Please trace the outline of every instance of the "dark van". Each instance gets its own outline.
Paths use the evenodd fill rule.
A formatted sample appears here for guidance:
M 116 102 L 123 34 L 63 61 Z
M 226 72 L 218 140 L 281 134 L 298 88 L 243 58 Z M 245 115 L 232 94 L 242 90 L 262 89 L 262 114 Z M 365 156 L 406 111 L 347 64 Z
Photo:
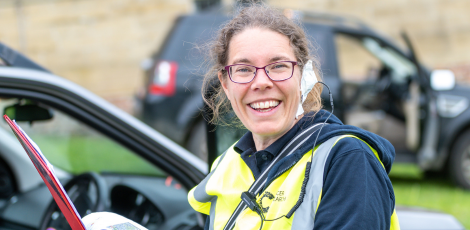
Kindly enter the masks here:
M 397 154 L 396 161 L 417 163 L 424 171 L 448 172 L 451 177 L 459 186 L 470 189 L 470 113 L 468 109 L 470 93 L 470 88 L 456 84 L 454 74 L 448 70 L 430 70 L 419 62 L 407 37 L 403 36 L 408 48 L 404 51 L 391 41 L 359 21 L 336 16 L 295 12 L 294 16 L 300 18 L 307 33 L 317 50 L 324 82 L 329 85 L 333 95 L 335 108 L 334 114 L 346 124 L 354 125 L 378 134 L 386 138 L 395 146 Z M 142 101 L 142 120 L 203 159 L 207 159 L 205 124 L 201 111 L 204 105 L 201 95 L 202 76 L 205 70 L 204 55 L 194 46 L 203 44 L 211 38 L 222 23 L 228 20 L 227 16 L 214 13 L 200 13 L 179 17 L 159 51 L 152 57 L 152 66 L 146 71 L 147 77 L 146 93 Z M 325 109 L 330 110 L 326 89 L 324 89 Z M 227 146 L 217 146 L 220 151 Z

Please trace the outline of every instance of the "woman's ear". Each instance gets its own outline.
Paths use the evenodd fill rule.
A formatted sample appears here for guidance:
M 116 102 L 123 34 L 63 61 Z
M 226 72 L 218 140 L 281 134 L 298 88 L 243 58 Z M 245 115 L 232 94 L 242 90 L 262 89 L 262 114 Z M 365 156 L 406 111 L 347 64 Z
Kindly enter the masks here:
M 218 72 L 218 76 L 219 82 L 220 82 L 225 94 L 226 94 L 227 98 L 230 100 L 229 94 L 228 92 L 228 88 L 226 83 L 226 79 L 224 79 L 222 71 L 220 71 Z

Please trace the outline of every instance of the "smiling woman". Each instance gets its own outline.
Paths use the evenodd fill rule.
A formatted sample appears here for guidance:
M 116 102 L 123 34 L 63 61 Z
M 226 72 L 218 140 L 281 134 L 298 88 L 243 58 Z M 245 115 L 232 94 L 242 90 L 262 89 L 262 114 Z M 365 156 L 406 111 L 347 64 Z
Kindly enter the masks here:
M 287 75 L 281 79 L 274 81 L 269 76 L 269 74 L 273 75 L 273 71 L 269 71 L 263 68 L 266 71 L 257 71 L 251 72 L 252 78 L 250 82 L 243 83 L 235 82 L 232 78 L 240 76 L 239 72 L 228 71 L 231 81 L 230 81 L 219 71 L 219 79 L 224 91 L 228 98 L 236 115 L 241 121 L 245 127 L 253 133 L 253 137 L 257 150 L 263 150 L 293 127 L 296 119 L 284 119 L 287 117 L 294 117 L 300 100 L 299 88 L 300 84 L 300 70 L 294 66 L 294 62 L 288 62 L 297 60 L 287 37 L 271 30 L 256 28 L 250 28 L 234 36 L 229 47 L 229 54 L 228 64 L 238 64 L 243 63 L 260 66 L 266 66 L 277 65 L 276 68 L 284 68 L 283 72 Z M 289 64 L 280 65 L 279 60 L 286 61 Z M 258 52 L 251 52 L 254 50 Z
M 320 75 L 319 61 L 311 53 L 310 43 L 301 27 L 293 21 L 280 14 L 272 14 L 273 12 L 264 6 L 251 6 L 242 11 L 237 19 L 229 22 L 220 30 L 217 38 L 213 41 L 209 55 L 214 64 L 205 75 L 204 84 L 202 89 L 203 95 L 205 91 L 213 90 L 214 82 L 219 82 L 221 77 L 223 83 L 229 77 L 234 82 L 239 82 L 233 79 L 229 73 L 230 69 L 228 67 L 232 64 L 248 64 L 254 69 L 259 70 L 253 62 L 261 60 L 255 60 L 255 55 L 272 55 L 264 57 L 265 64 L 260 66 L 264 66 L 279 61 L 289 61 L 295 63 L 292 67 L 292 76 L 296 75 L 300 87 L 300 77 L 301 69 L 309 60 L 313 61 L 313 67 L 319 81 L 321 74 Z M 216 94 L 211 97 L 204 97 L 204 100 L 214 113 L 211 122 L 218 123 L 236 123 L 223 120 L 224 114 L 233 112 L 228 96 L 221 88 L 221 84 L 215 84 L 215 88 Z M 302 106 L 305 111 L 319 111 L 321 107 L 321 100 L 320 95 L 323 88 L 317 84 L 309 94 Z M 232 60 L 228 60 L 228 53 L 236 51 L 232 48 L 237 45 L 245 47 L 244 51 L 237 49 L 238 57 L 231 55 Z M 268 74 L 269 69 L 264 69 L 264 73 L 271 79 L 275 81 L 282 81 L 286 79 L 277 79 L 272 75 Z M 284 42 L 284 46 L 272 46 L 274 38 Z M 257 37 L 251 37 L 252 34 L 258 35 L 259 29 L 268 33 Z M 272 49 L 284 49 L 282 53 L 277 53 Z M 260 46 L 271 41 L 270 45 L 266 44 L 264 49 Z M 249 31 L 244 33 L 246 29 L 254 30 L 255 33 Z M 250 44 L 243 42 L 254 40 Z M 256 74 L 250 74 L 251 78 L 254 78 Z M 278 36 L 270 37 L 270 33 Z M 242 52 L 248 55 L 244 57 Z
M 248 131 L 241 139 L 230 147 L 214 162 L 210 174 L 197 186 L 190 191 L 188 198 L 191 205 L 195 210 L 207 214 L 206 229 L 326 229 L 399 229 L 398 222 L 394 209 L 395 202 L 393 189 L 388 176 L 395 153 L 391 144 L 383 138 L 355 127 L 343 125 L 339 119 L 321 108 L 321 84 L 314 84 L 320 80 L 319 62 L 310 55 L 309 43 L 300 25 L 273 9 L 261 4 L 255 4 L 242 9 L 239 14 L 221 28 L 210 50 L 213 66 L 206 76 L 203 91 L 204 99 L 213 112 L 212 122 L 217 123 L 227 114 L 233 113 Z M 210 95 L 206 91 L 215 92 Z

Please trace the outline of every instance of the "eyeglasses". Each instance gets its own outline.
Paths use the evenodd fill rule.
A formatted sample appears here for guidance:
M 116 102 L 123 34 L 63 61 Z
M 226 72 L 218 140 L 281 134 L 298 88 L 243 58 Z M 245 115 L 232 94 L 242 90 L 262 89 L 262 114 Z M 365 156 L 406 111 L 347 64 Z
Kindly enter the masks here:
M 228 72 L 229 77 L 232 82 L 237 83 L 248 83 L 252 81 L 255 77 L 258 69 L 263 69 L 269 78 L 273 81 L 283 81 L 288 79 L 292 77 L 294 70 L 294 66 L 298 63 L 294 61 L 281 61 L 279 62 L 275 62 L 267 65 L 263 67 L 258 67 L 250 65 L 242 64 L 227 65 L 224 69 Z

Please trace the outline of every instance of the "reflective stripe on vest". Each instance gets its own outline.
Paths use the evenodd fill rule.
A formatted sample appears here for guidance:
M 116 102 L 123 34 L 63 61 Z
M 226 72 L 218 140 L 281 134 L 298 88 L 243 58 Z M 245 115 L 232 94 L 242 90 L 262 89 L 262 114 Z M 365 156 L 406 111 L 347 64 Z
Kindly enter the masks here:
M 272 221 L 264 221 L 262 229 L 313 229 L 314 225 L 315 214 L 320 203 L 323 184 L 323 175 L 326 161 L 331 150 L 338 141 L 345 137 L 360 138 L 350 135 L 342 135 L 330 139 L 315 148 L 309 180 L 307 184 L 305 196 L 302 203 L 290 219 L 284 217 L 296 203 L 299 197 L 302 183 L 304 179 L 306 163 L 311 159 L 312 150 L 303 155 L 301 159 L 271 182 L 263 192 L 257 196 L 257 201 L 263 209 L 264 215 L 267 220 L 279 219 Z M 222 229 L 241 200 L 240 197 L 241 193 L 247 190 L 255 180 L 250 170 L 238 153 L 234 151 L 232 147 L 215 161 L 211 172 L 201 183 L 190 191 L 188 195 L 189 202 L 195 210 L 210 216 L 210 230 Z M 234 229 L 259 229 L 261 222 L 259 215 L 249 209 L 245 209 L 239 216 Z M 391 218 L 391 229 L 399 229 L 395 211 Z M 377 152 L 371 148 L 377 158 Z

